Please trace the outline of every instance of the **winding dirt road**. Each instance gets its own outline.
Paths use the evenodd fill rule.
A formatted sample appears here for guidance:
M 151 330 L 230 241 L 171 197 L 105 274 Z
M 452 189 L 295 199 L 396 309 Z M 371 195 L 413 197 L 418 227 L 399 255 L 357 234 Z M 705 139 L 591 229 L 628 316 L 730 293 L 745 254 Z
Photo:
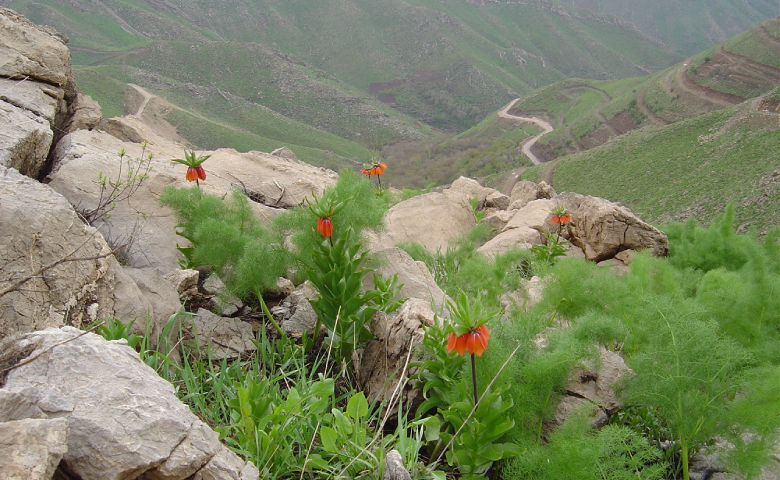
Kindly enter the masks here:
M 499 117 L 513 120 L 526 121 L 534 123 L 544 130 L 540 133 L 524 141 L 521 146 L 521 151 L 536 165 L 544 163 L 536 157 L 531 150 L 533 146 L 540 138 L 554 130 L 553 126 L 546 121 L 536 117 L 523 117 L 509 114 L 508 111 L 520 98 L 513 100 L 502 110 L 497 113 Z
M 143 113 L 143 112 L 149 101 L 154 95 L 143 88 L 133 83 L 129 83 L 128 85 L 137 91 L 141 95 L 143 99 L 141 103 L 137 109 L 131 116 L 140 117 Z

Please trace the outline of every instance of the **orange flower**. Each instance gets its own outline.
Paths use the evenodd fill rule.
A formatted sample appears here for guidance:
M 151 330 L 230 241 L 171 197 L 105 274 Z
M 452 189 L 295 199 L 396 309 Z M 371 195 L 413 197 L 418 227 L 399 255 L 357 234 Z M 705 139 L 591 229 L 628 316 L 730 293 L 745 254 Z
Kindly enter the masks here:
M 317 233 L 321 234 L 326 238 L 331 238 L 333 230 L 333 226 L 332 222 L 330 218 L 326 218 L 320 217 L 317 223 Z
M 206 180 L 206 174 L 205 169 L 199 165 L 194 167 L 188 167 L 186 174 L 186 180 L 190 182 L 198 179 L 202 180 Z
M 370 176 L 371 174 L 371 173 L 368 169 L 364 168 L 359 171 L 366 176 Z
M 486 351 L 490 335 L 486 325 L 483 324 L 475 329 L 457 337 L 454 332 L 449 334 L 447 345 L 447 352 L 457 351 L 458 355 L 463 356 L 466 351 L 477 356 L 481 356 L 484 351 Z
M 381 163 L 375 166 L 375 167 L 377 171 L 376 175 L 382 175 L 387 167 L 387 165 L 383 163 Z
M 567 214 L 563 215 L 553 215 L 551 219 L 552 222 L 557 224 L 564 225 L 568 224 L 568 223 L 571 219 L 571 215 Z

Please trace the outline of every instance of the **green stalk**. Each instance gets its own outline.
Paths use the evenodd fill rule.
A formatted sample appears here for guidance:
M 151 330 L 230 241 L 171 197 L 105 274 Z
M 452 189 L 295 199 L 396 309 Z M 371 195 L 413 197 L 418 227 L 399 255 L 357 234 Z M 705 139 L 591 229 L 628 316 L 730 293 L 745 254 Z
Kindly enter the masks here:
M 272 324 L 274 328 L 281 337 L 285 336 L 285 332 L 281 328 L 275 320 L 273 316 L 268 309 L 266 304 L 258 287 L 256 285 L 255 289 L 255 293 L 260 303 L 263 312 L 268 319 Z
M 476 369 L 475 358 L 475 354 L 472 353 L 471 356 L 472 378 L 473 384 L 473 393 L 474 397 L 475 409 L 476 409 L 479 400 L 477 388 Z

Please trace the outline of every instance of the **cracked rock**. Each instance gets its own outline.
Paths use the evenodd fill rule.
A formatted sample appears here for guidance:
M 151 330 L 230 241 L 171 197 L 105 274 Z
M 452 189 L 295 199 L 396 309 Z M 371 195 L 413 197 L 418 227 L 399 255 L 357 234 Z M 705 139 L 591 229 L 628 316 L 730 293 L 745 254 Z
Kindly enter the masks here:
M 28 358 L 33 360 L 10 371 L 3 392 L 5 400 L 22 402 L 21 408 L 5 408 L 6 413 L 45 415 L 48 419 L 32 420 L 27 422 L 52 422 L 54 439 L 66 436 L 66 448 L 60 448 L 57 441 L 49 442 L 46 448 L 39 449 L 42 465 L 58 465 L 61 454 L 61 464 L 69 473 L 84 480 L 116 480 L 142 477 L 169 480 L 181 480 L 190 478 L 251 480 L 259 478 L 258 470 L 250 463 L 244 462 L 220 443 L 217 434 L 195 416 L 175 395 L 173 386 L 161 378 L 139 358 L 137 353 L 122 341 L 107 341 L 100 337 L 68 326 L 29 334 L 19 342 L 37 342 L 36 350 Z M 0 428 L 14 428 L 13 423 L 24 418 L 5 418 Z M 67 425 L 67 434 L 63 433 L 62 425 Z M 6 476 L 0 470 L 0 478 L 14 478 Z

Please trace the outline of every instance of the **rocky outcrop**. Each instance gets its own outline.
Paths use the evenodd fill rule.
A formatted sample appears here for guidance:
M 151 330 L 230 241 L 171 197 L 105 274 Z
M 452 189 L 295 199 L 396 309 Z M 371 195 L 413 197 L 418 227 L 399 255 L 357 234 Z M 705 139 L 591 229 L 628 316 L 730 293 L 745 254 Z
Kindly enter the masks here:
M 0 339 L 14 332 L 24 333 L 67 324 L 81 326 L 108 317 L 121 318 L 126 323 L 135 318 L 144 319 L 136 323 L 137 333 L 143 333 L 147 316 L 163 322 L 178 310 L 179 304 L 164 293 L 165 289 L 147 285 L 146 292 L 157 291 L 157 311 L 148 297 L 111 254 L 111 250 L 98 232 L 81 221 L 67 200 L 47 186 L 22 175 L 13 169 L 0 167 L 0 258 L 2 262 L 1 289 L 11 288 L 19 280 L 30 279 L 21 287 L 0 296 Z
M 564 193 L 553 199 L 558 203 L 566 206 L 572 218 L 569 228 L 572 243 L 584 251 L 586 259 L 593 261 L 601 261 L 614 257 L 623 250 L 650 250 L 655 256 L 664 256 L 668 254 L 668 238 L 663 232 L 639 219 L 628 208 L 601 198 L 571 193 Z
M 187 322 L 186 330 L 189 334 L 188 338 L 192 339 L 197 338 L 197 347 L 204 357 L 216 360 L 241 358 L 242 354 L 257 350 L 254 341 L 256 337 L 251 325 L 238 319 L 219 316 L 205 309 L 199 309 L 196 315 L 191 317 L 191 322 Z
M 63 134 L 78 128 L 92 128 L 99 122 L 101 115 L 96 103 L 78 91 L 71 69 L 70 54 L 65 44 L 66 39 L 49 28 L 35 25 L 22 16 L 8 9 L 0 8 L 0 27 L 3 32 L 3 40 L 0 44 L 0 111 L 7 128 L 3 128 L 0 134 L 0 165 L 14 168 L 26 175 L 36 179 L 46 169 L 50 151 Z
M 552 200 L 541 199 L 534 200 L 517 210 L 509 221 L 497 235 L 477 250 L 491 258 L 512 248 L 526 248 L 543 243 L 543 233 L 546 229 L 546 224 L 550 214 L 550 210 L 556 205 Z
M 423 326 L 432 326 L 436 319 L 429 302 L 417 299 L 411 299 L 403 304 L 395 314 L 387 315 L 380 312 L 373 317 L 370 329 L 376 337 L 368 342 L 365 347 L 354 355 L 358 383 L 369 399 L 389 402 L 400 383 L 397 395 L 403 395 L 403 408 L 410 408 L 419 397 L 419 390 L 413 389 L 413 386 L 405 382 L 410 374 L 407 368 L 405 378 L 400 375 L 405 369 L 407 360 L 417 360 L 409 354 L 424 338 Z
M 26 418 L 21 420 L 4 422 L 0 423 L 0 466 L 0 478 L 7 480 L 51 480 L 62 458 L 67 452 L 67 441 L 69 430 L 69 423 L 67 419 L 60 418 L 48 419 L 38 419 Z
M 402 243 L 420 243 L 433 253 L 439 249 L 445 252 L 449 241 L 470 231 L 476 224 L 473 211 L 465 196 L 446 195 L 435 191 L 426 194 L 420 195 L 399 203 L 390 208 L 386 216 L 387 233 L 382 235 L 381 246 L 385 248 L 395 246 Z
M 55 155 L 56 163 L 49 177 L 49 185 L 81 210 L 95 209 L 100 195 L 100 187 L 97 182 L 97 171 L 115 179 L 120 177 L 118 157 L 114 152 L 124 149 L 132 160 L 153 153 L 149 176 L 131 198 L 117 203 L 109 218 L 100 219 L 95 225 L 111 245 L 127 244 L 127 261 L 133 268 L 152 267 L 164 275 L 178 268 L 179 252 L 175 245 L 187 242 L 175 233 L 177 220 L 170 209 L 160 206 L 158 202 L 162 189 L 170 184 L 182 187 L 194 186 L 185 181 L 186 168 L 170 160 L 182 157 L 184 148 L 179 144 L 154 137 L 153 132 L 140 131 L 154 138 L 145 149 L 139 144 L 124 142 L 104 132 L 79 130 L 65 137 L 59 144 Z M 203 152 L 212 156 L 203 166 L 207 172 L 207 180 L 201 183 L 201 188 L 206 192 L 222 196 L 228 195 L 235 188 L 247 193 L 260 217 L 269 218 L 285 208 L 303 204 L 306 197 L 315 194 L 320 195 L 326 187 L 335 184 L 337 173 L 297 161 L 258 152 L 240 153 L 230 149 L 221 149 L 214 152 Z
M 397 275 L 398 284 L 402 286 L 400 293 L 401 298 L 412 298 L 422 300 L 433 306 L 437 313 L 443 314 L 445 305 L 448 298 L 436 282 L 425 263 L 416 261 L 405 251 L 396 247 L 375 252 L 374 257 L 377 264 L 376 273 L 390 279 Z M 365 275 L 364 280 L 364 287 L 373 288 L 373 275 Z
M 4 406 L 1 410 L 0 428 L 15 429 L 14 423 L 30 418 L 42 419 L 40 429 L 52 439 L 37 450 L 39 456 L 48 460 L 40 465 L 58 465 L 72 476 L 86 480 L 115 480 L 129 478 L 185 479 L 189 478 L 255 480 L 260 475 L 254 466 L 241 460 L 220 443 L 217 434 L 201 421 L 175 396 L 173 386 L 161 378 L 138 357 L 137 353 L 122 341 L 109 342 L 94 334 L 86 334 L 69 326 L 30 334 L 19 343 L 34 345 L 35 349 L 23 364 L 11 369 L 0 393 Z M 0 460 L 0 472 L 23 467 L 24 458 L 3 456 Z
M 584 363 L 573 370 L 569 378 L 569 382 L 566 388 L 566 394 L 556 408 L 555 423 L 561 425 L 570 413 L 584 405 L 589 406 L 594 426 L 600 427 L 605 425 L 609 419 L 623 404 L 618 400 L 617 389 L 618 384 L 623 377 L 631 372 L 620 355 L 600 347 L 600 355 L 598 360 Z

